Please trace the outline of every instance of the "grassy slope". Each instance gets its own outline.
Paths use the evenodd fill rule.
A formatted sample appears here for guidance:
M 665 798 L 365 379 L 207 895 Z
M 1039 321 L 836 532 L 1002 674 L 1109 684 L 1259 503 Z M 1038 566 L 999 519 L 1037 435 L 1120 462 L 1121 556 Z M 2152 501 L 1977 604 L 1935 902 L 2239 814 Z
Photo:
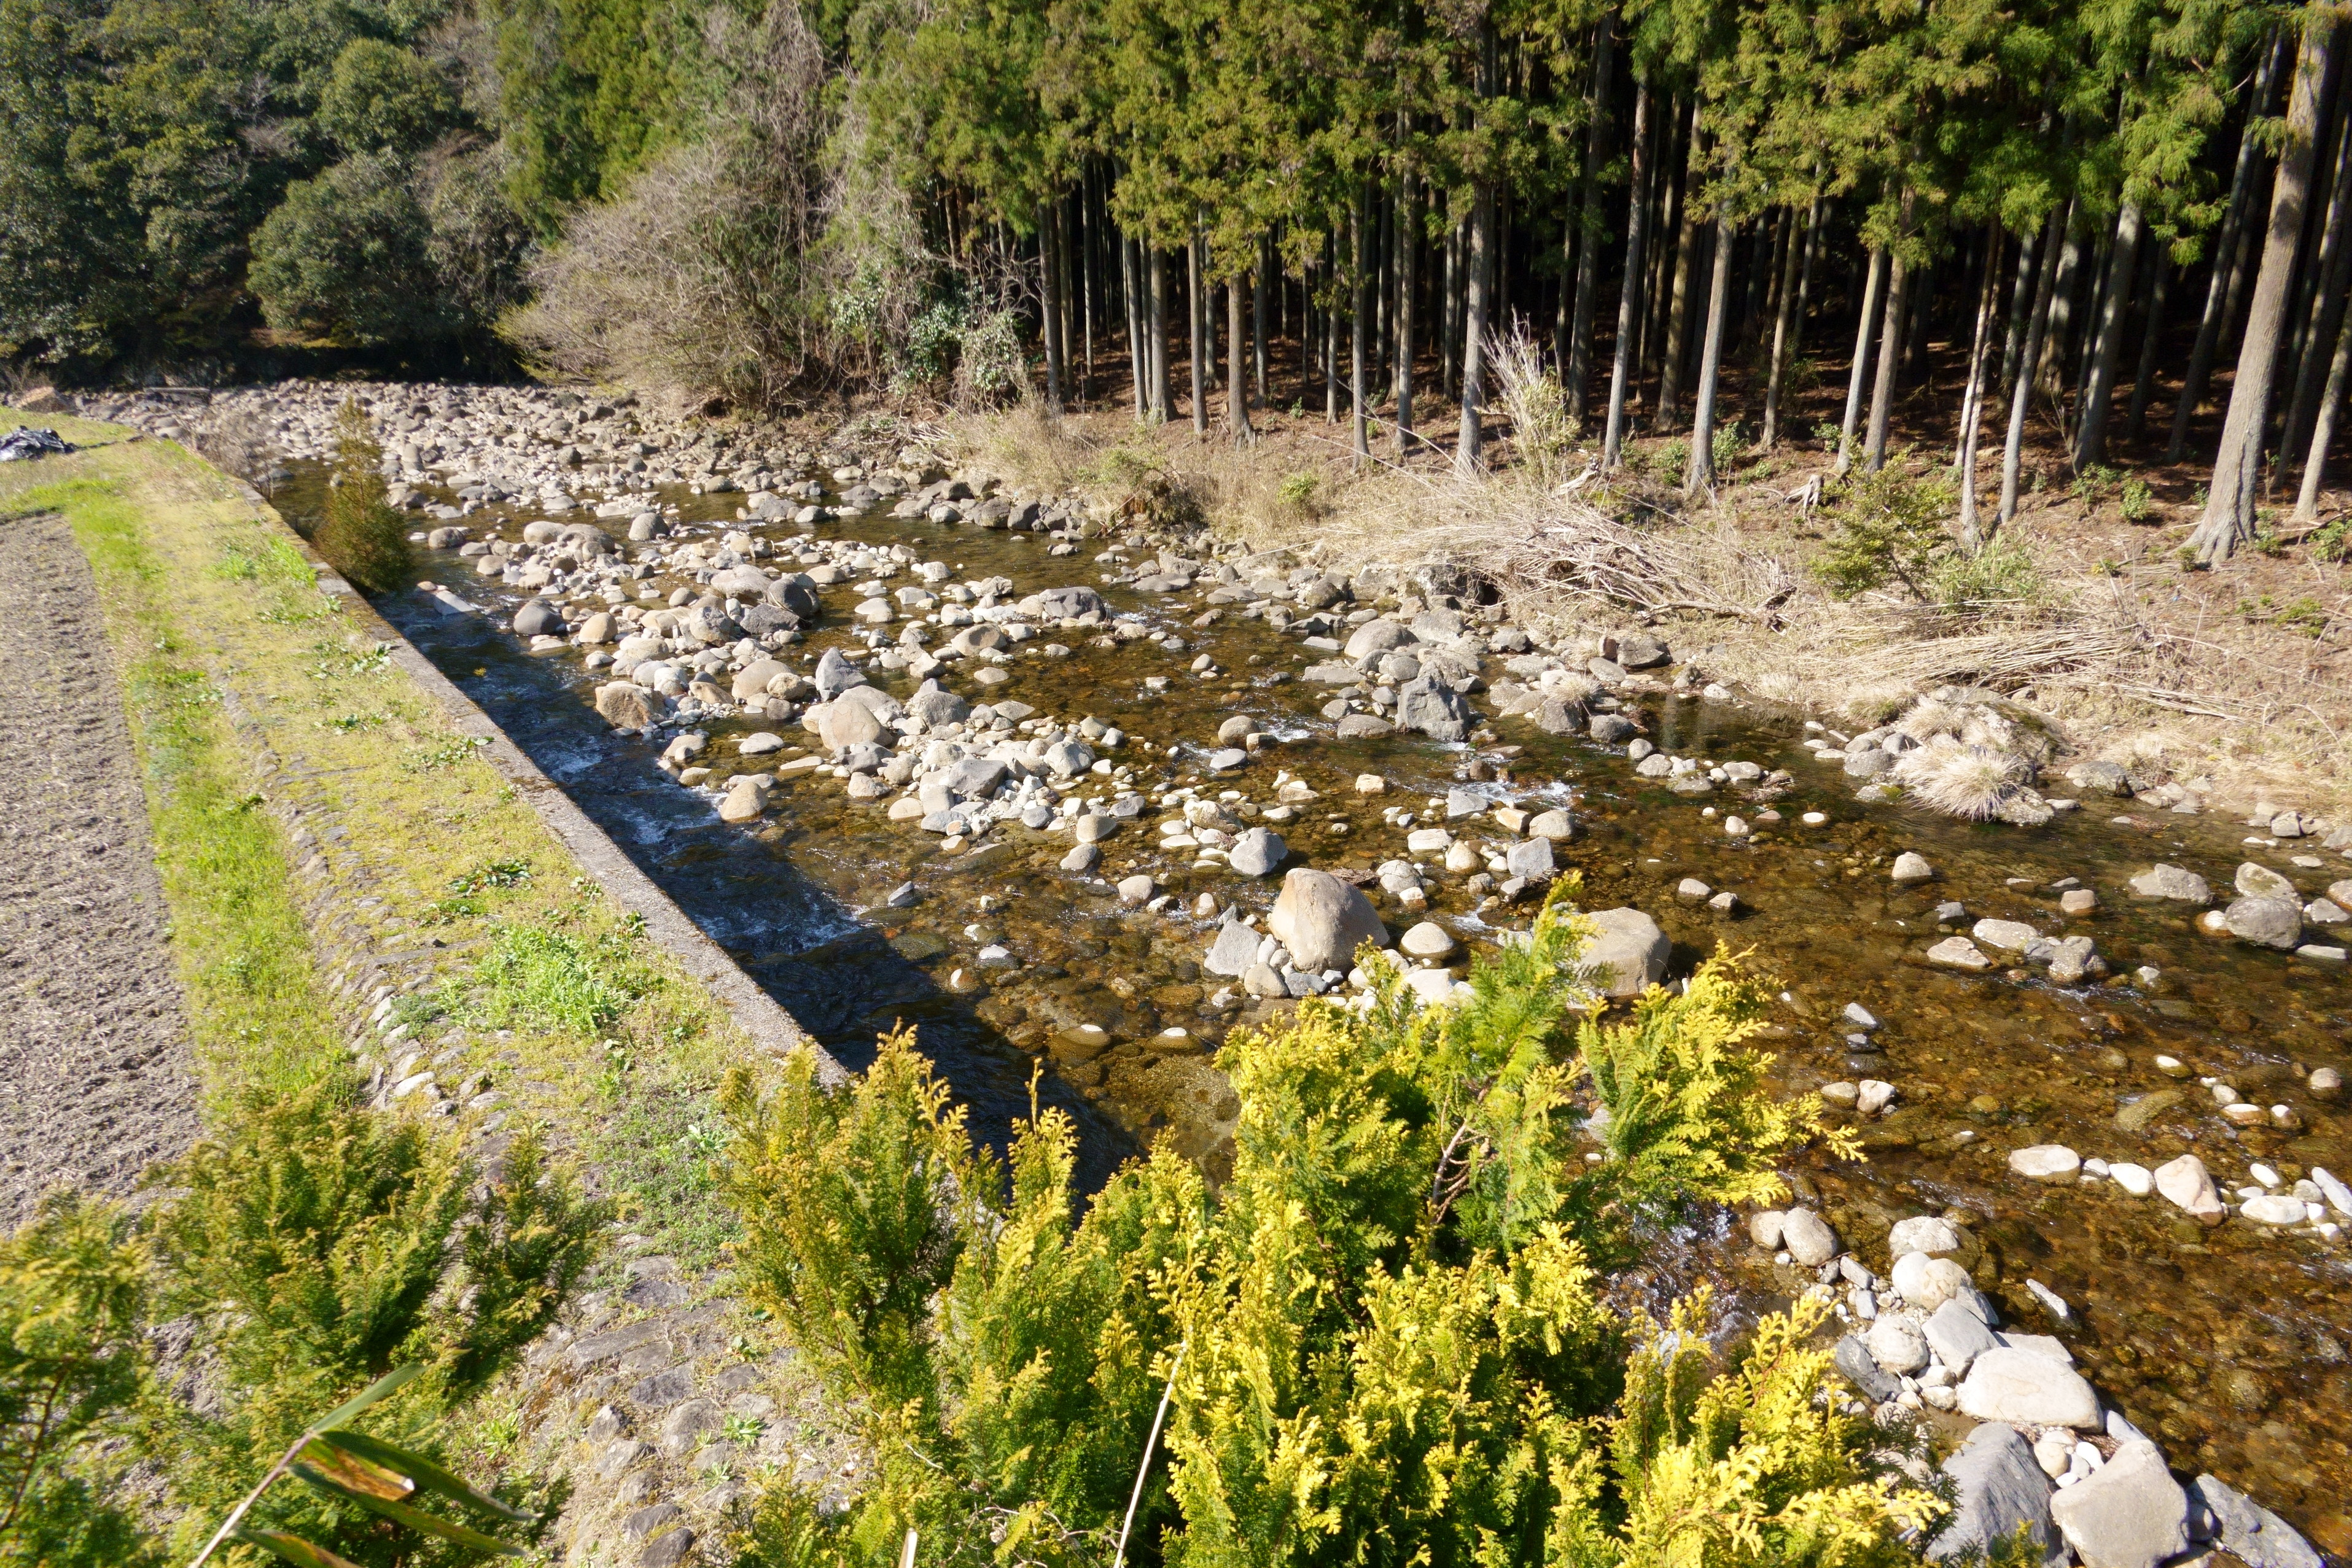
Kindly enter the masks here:
M 89 451 L 0 469 L 0 514 L 62 512 L 92 565 L 134 738 L 210 1123 L 248 1093 L 275 1097 L 326 1075 L 361 1086 L 343 1042 L 352 1022 L 320 954 L 320 927 L 271 794 L 300 800 L 304 826 L 332 842 L 329 937 L 363 921 L 375 948 L 443 946 L 433 987 L 398 1003 L 393 1016 L 427 1040 L 461 1025 L 509 1103 L 588 1166 L 634 1232 L 697 1270 L 714 1261 L 732 1221 L 709 1196 L 709 1092 L 724 1065 L 750 1055 L 740 1034 L 703 990 L 612 908 L 536 816 L 373 642 L 353 613 L 316 590 L 313 573 L 281 522 L 201 460 L 169 444 L 124 440 L 120 427 L 42 417 Z M 466 1435 L 478 1459 L 496 1464 L 514 1418 L 484 1414 L 485 1433 Z M 257 737 L 281 765 L 273 783 L 257 768 Z

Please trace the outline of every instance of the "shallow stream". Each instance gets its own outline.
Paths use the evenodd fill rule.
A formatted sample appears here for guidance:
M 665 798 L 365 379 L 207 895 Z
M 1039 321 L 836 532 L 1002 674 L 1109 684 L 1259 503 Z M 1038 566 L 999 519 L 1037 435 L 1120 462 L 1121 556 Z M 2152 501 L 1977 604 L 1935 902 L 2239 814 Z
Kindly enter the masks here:
M 1051 559 L 1047 537 L 895 519 L 878 510 L 823 524 L 823 536 L 909 547 L 967 582 L 1003 575 L 1020 594 L 1079 582 L 1177 641 L 1018 651 L 985 699 L 1013 698 L 1068 722 L 1090 715 L 1132 737 L 1114 757 L 1148 797 L 1188 782 L 1267 810 L 1280 769 L 1315 792 L 1278 826 L 1296 864 L 1364 871 L 1407 853 L 1399 810 L 1441 826 L 1449 789 L 1541 808 L 1574 802 L 1580 831 L 1558 852 L 1584 880 L 1586 908 L 1640 907 L 1674 939 L 1673 975 L 1727 944 L 1785 993 L 1777 1078 L 1792 1092 L 1868 1077 L 1896 1086 L 1892 1111 L 1863 1124 L 1868 1164 L 1807 1163 L 1792 1175 L 1849 1246 L 1883 1270 L 1886 1228 L 1911 1214 L 1966 1209 L 1984 1247 L 1978 1280 L 2018 1326 L 2062 1337 L 2096 1385 L 2187 1470 L 2210 1469 L 2289 1517 L 2330 1552 L 2352 1549 L 2352 1246 L 2232 1220 L 2207 1231 L 2158 1197 L 2132 1199 L 2109 1182 L 2042 1186 L 2010 1172 L 2010 1151 L 2045 1142 L 2149 1167 L 2193 1149 L 2229 1195 L 2263 1161 L 2290 1186 L 2315 1166 L 2352 1177 L 2352 1115 L 2305 1088 L 2315 1068 L 2352 1069 L 2346 970 L 2198 934 L 2189 905 L 2134 899 L 2126 879 L 2163 860 L 2227 887 L 2240 861 L 2256 860 L 2317 897 L 2352 861 L 2228 821 L 2095 799 L 2042 829 L 1964 824 L 1900 804 L 1863 805 L 1840 770 L 1805 751 L 1803 715 L 1665 694 L 1638 700 L 1649 737 L 1664 752 L 1789 770 L 1796 781 L 1748 838 L 1727 837 L 1721 814 L 1759 814 L 1734 789 L 1692 799 L 1634 773 L 1622 749 L 1545 734 L 1522 719 L 1490 719 L 1494 743 L 1446 747 L 1411 737 L 1339 742 L 1298 639 L 1230 611 L 1203 626 L 1205 590 L 1159 594 L 1106 583 L 1103 538 Z M 1212 1162 L 1234 1103 L 1209 1061 L 1224 1031 L 1271 1004 L 1218 1009 L 1210 998 L 1231 983 L 1200 968 L 1216 925 L 1192 912 L 1201 892 L 1263 914 L 1280 885 L 1160 847 L 1152 808 L 1108 840 L 1093 873 L 1059 870 L 1072 840 L 1005 823 L 965 853 L 820 773 L 781 780 L 767 817 L 739 829 L 656 765 L 663 740 L 618 736 L 596 715 L 581 648 L 532 654 L 493 624 L 527 597 L 436 551 L 418 571 L 492 613 L 444 615 L 423 592 L 387 596 L 382 609 L 816 1036 L 855 1068 L 879 1030 L 906 1020 L 992 1136 L 1028 1108 L 1033 1063 L 1047 1062 L 1046 1094 L 1079 1114 L 1096 1174 L 1160 1135 Z M 2110 977 L 2060 987 L 2042 969 L 1966 975 L 1927 967 L 1926 947 L 1986 916 L 2094 938 Z M 1426 853 L 1427 916 L 1381 903 L 1391 931 L 1434 917 L 1472 952 L 1529 909 L 1489 906 Z M 1802 1283 L 1722 1226 L 1675 1270 L 1707 1271 L 1759 1306 Z M 759 729 L 818 750 L 799 726 L 754 717 L 705 721 L 713 784 L 795 756 L 738 758 L 732 741 Z M 734 528 L 789 542 L 803 528 L 736 521 L 740 496 L 659 492 L 688 535 Z M 824 619 L 789 656 L 863 647 L 847 585 L 824 591 Z M 2301 1127 L 2236 1127 L 2222 1119 L 2200 1076 L 2289 1109 Z M 1231 776 L 1210 775 L 1219 725 L 1240 714 L 1274 739 Z M 1112 883 L 1141 871 L 1177 898 L 1159 912 L 1122 906 Z M 518 538 L 530 510 L 499 506 L 464 519 L 477 537 Z M 1739 895 L 1733 918 L 1675 896 L 1685 877 Z M 2098 910 L 2068 918 L 2053 884 L 2071 877 L 2099 894 Z M 1888 868 L 1904 850 L 1925 855 L 1937 879 L 1897 888 Z M 279 500 L 298 518 L 318 503 L 318 474 L 301 470 Z M 1842 1012 L 1853 1002 L 1883 1021 L 1857 1056 Z M 1453 822 L 1455 836 L 1503 845 L 1512 837 L 1484 815 Z M 2058 1323 L 2026 1288 L 2031 1277 L 2071 1306 Z M 868 667 L 873 681 L 904 699 L 914 684 Z M 1938 928 L 1942 902 L 1965 904 L 1967 920 Z M 956 664 L 941 682 L 983 700 Z M 1359 795 L 1363 773 L 1384 775 L 1386 794 Z M 987 946 L 1009 950 L 1011 967 L 982 968 Z

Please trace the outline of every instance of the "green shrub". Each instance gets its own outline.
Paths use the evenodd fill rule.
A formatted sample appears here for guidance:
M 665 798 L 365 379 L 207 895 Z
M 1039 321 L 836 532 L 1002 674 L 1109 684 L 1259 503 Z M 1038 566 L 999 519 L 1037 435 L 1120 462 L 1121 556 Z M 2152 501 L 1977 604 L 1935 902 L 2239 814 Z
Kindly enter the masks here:
M 289 1101 L 244 1106 L 226 1137 L 205 1143 L 151 1179 L 157 1189 L 175 1193 L 146 1222 L 159 1317 L 187 1316 L 216 1397 L 199 1406 L 158 1395 L 144 1402 L 140 1448 L 164 1469 L 191 1532 L 208 1531 L 314 1418 L 401 1364 L 425 1371 L 374 1422 L 384 1440 L 431 1453 L 450 1414 L 478 1393 L 548 1326 L 589 1261 L 604 1207 L 582 1198 L 568 1174 L 551 1169 L 532 1135 L 516 1136 L 489 1181 L 444 1136 L 415 1122 L 371 1113 L 320 1086 Z M 276 1489 L 251 1517 L 366 1565 L 405 1560 L 401 1538 L 367 1509 L 322 1493 Z
M 412 560 L 405 521 L 389 503 L 381 468 L 382 454 L 366 414 L 354 400 L 345 402 L 337 418 L 335 452 L 327 502 L 313 543 L 334 568 L 354 585 L 374 591 L 387 591 L 398 586 L 410 571 Z
M 1922 600 L 1931 597 L 1927 573 L 1936 557 L 1951 543 L 1943 524 L 1955 504 L 1951 486 L 1943 476 L 1915 477 L 1905 472 L 1897 460 L 1874 473 L 1853 471 L 1831 492 L 1834 526 L 1812 570 L 1836 598 L 1848 599 L 1898 580 Z
M 2122 487 L 2120 505 L 2121 515 L 2127 522 L 2139 523 L 2146 521 L 2153 513 L 2152 488 L 2146 480 L 2137 476 L 2125 479 Z
M 97 1444 L 118 1431 L 121 1416 L 146 1385 L 146 1362 L 140 1333 L 145 1293 L 144 1267 L 120 1216 L 104 1207 L 61 1196 L 47 1202 L 30 1222 L 0 1243 L 0 1565 L 13 1568 L 132 1568 L 156 1561 L 129 1516 L 105 1500 L 107 1477 L 97 1466 Z
M 1973 554 L 1955 547 L 1938 554 L 1928 573 L 1929 595 L 1936 602 L 1949 606 L 1979 605 L 2000 602 L 2037 602 L 2046 596 L 2048 590 L 2040 569 L 2026 549 L 2012 538 L 2000 537 Z
M 448 338 L 465 326 L 442 287 L 431 257 L 431 223 L 414 192 L 405 163 L 390 154 L 362 152 L 288 188 L 284 202 L 253 233 L 249 284 L 272 328 L 341 346 L 360 347 Z
M 443 73 L 416 51 L 371 37 L 359 37 L 345 45 L 334 61 L 319 101 L 315 123 L 350 153 L 415 152 L 431 142 L 455 120 L 457 98 Z
M 1059 1111 L 1032 1112 L 1003 1166 L 974 1151 L 908 1037 L 894 1034 L 864 1080 L 828 1093 L 804 1057 L 764 1099 L 740 1072 L 723 1098 L 737 1140 L 719 1161 L 722 1187 L 743 1213 L 740 1276 L 858 1413 L 877 1467 L 845 1516 L 826 1517 L 805 1489 L 771 1485 L 736 1546 L 745 1565 L 873 1563 L 917 1529 L 923 1563 L 1098 1563 L 1111 1555 L 1164 1392 L 1163 1458 L 1147 1468 L 1129 1556 L 1178 1568 L 1257 1568 L 1284 1562 L 1893 1564 L 1940 1505 L 1882 1468 L 1884 1436 L 1847 1420 L 1826 1391 L 1829 1356 L 1807 1346 L 1826 1309 L 1816 1301 L 1761 1325 L 1747 1355 L 1713 1365 L 1704 1295 L 1678 1309 L 1669 1335 L 1606 1310 L 1594 1260 L 1628 1255 L 1644 1228 L 1696 1199 L 1766 1199 L 1781 1189 L 1771 1165 L 1822 1131 L 1812 1103 L 1770 1102 L 1747 1040 L 1763 1025 L 1760 992 L 1726 959 L 1704 965 L 1684 995 L 1653 989 L 1622 1023 L 1604 1019 L 1573 968 L 1586 929 L 1555 903 L 1527 944 L 1475 968 L 1471 1000 L 1434 1009 L 1417 1003 L 1392 959 L 1366 950 L 1376 988 L 1360 1006 L 1315 999 L 1266 1030 L 1236 1030 L 1219 1057 L 1241 1103 L 1230 1176 L 1219 1188 L 1166 1149 L 1126 1165 L 1082 1213 L 1074 1188 L 1076 1129 Z M 1612 1112 L 1588 1124 L 1588 1093 Z

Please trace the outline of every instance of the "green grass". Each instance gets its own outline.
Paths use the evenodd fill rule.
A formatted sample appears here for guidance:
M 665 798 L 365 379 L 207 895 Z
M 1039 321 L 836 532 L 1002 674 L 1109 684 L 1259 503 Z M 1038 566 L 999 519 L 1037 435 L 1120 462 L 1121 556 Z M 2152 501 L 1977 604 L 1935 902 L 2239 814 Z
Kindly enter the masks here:
M 100 606 L 120 660 L 126 714 L 146 789 L 159 877 L 173 919 L 173 950 L 207 1089 L 215 1099 L 251 1091 L 276 1098 L 348 1071 L 319 982 L 310 936 L 292 895 L 286 853 L 276 824 L 260 807 L 215 685 L 194 655 L 174 612 L 168 571 L 146 538 L 140 513 L 118 482 L 81 477 L 35 488 L 16 498 L 14 512 L 63 514 L 97 577 Z M 283 561 L 245 556 L 243 582 L 284 588 Z

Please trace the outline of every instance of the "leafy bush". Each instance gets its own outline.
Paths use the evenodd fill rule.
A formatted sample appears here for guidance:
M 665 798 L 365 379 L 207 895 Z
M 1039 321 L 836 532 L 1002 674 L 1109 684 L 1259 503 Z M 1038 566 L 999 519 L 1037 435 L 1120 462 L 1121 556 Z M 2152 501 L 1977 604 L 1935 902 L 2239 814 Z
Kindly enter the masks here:
M 413 50 L 373 37 L 358 37 L 348 43 L 335 58 L 319 101 L 315 123 L 349 153 L 414 152 L 433 141 L 457 116 L 457 96 L 440 69 Z
M 102 1478 L 93 1471 L 94 1448 L 144 1385 L 147 1370 L 139 1333 L 146 1291 L 142 1262 L 118 1214 L 63 1196 L 47 1202 L 32 1221 L 0 1243 L 0 1564 L 11 1568 L 128 1568 L 154 1561 L 128 1515 L 103 1500 Z
M 2153 512 L 2152 488 L 2143 477 L 2132 476 L 2125 480 L 2122 486 L 2120 505 L 2121 515 L 2128 522 L 2140 523 L 2148 519 Z
M 382 452 L 364 411 L 352 400 L 345 402 L 337 419 L 335 453 L 324 515 L 312 542 L 344 578 L 371 591 L 386 591 L 397 587 L 412 569 L 406 523 L 389 503 L 381 467 Z
M 1916 478 L 1904 471 L 1899 461 L 1891 461 L 1878 472 L 1851 472 L 1832 492 L 1836 522 L 1812 570 L 1837 598 L 1849 599 L 1897 580 L 1922 600 L 1931 597 L 1927 573 L 1934 560 L 1951 542 L 1943 524 L 1956 503 L 1949 482 L 1940 476 Z
M 1748 1352 L 1720 1373 L 1708 1362 L 1706 1298 L 1685 1303 L 1666 1333 L 1604 1309 L 1596 1268 L 1693 1198 L 1761 1199 L 1780 1190 L 1770 1164 L 1822 1131 L 1814 1106 L 1771 1103 L 1746 1041 L 1763 1025 L 1759 992 L 1725 958 L 1704 965 L 1685 995 L 1653 989 L 1620 1024 L 1574 977 L 1585 927 L 1555 903 L 1527 944 L 1475 968 L 1472 1000 L 1435 1009 L 1418 1004 L 1392 960 L 1366 950 L 1375 989 L 1355 1005 L 1315 999 L 1265 1031 L 1236 1030 L 1219 1057 L 1241 1102 L 1231 1176 L 1213 1193 L 1197 1168 L 1163 1149 L 1123 1167 L 1082 1215 L 1073 1187 L 1076 1132 L 1059 1111 L 1032 1112 L 1003 1165 L 974 1150 L 908 1036 L 893 1035 L 863 1081 L 829 1093 L 803 1057 L 765 1098 L 739 1072 L 723 1095 L 737 1140 L 719 1163 L 722 1187 L 743 1213 L 739 1274 L 860 1414 L 878 1468 L 846 1516 L 826 1518 L 804 1489 L 771 1486 L 738 1546 L 746 1565 L 869 1563 L 918 1528 L 925 1563 L 1098 1563 L 1111 1554 L 1164 1394 L 1165 1466 L 1148 1463 L 1137 1500 L 1135 1556 L 1188 1568 L 1255 1568 L 1284 1562 L 1891 1564 L 1939 1505 L 1882 1468 L 1877 1444 L 1826 1392 L 1828 1355 L 1807 1347 L 1824 1310 L 1815 1301 L 1761 1325 Z
M 430 1452 L 448 1415 L 484 1387 L 548 1326 L 590 1260 L 604 1206 L 584 1200 L 528 1134 L 510 1142 L 494 1178 L 486 1182 L 450 1138 L 341 1103 L 323 1085 L 285 1103 L 244 1106 L 228 1137 L 203 1144 L 152 1180 L 173 1197 L 147 1222 L 159 1315 L 188 1317 L 217 1397 L 200 1406 L 156 1396 L 143 1405 L 140 1448 L 164 1469 L 192 1531 L 221 1518 L 322 1411 L 404 1363 L 425 1371 L 378 1423 L 385 1440 Z M 406 1548 L 373 1512 L 328 1494 L 278 1490 L 250 1518 L 365 1564 L 403 1561 Z
M 431 254 L 431 225 L 400 160 L 387 153 L 361 153 L 288 189 L 286 199 L 255 231 L 249 284 L 272 328 L 341 345 L 362 347 L 451 337 L 466 325 L 439 286 Z
M 1956 547 L 1939 552 L 1928 573 L 1929 596 L 1939 604 L 1957 606 L 2001 602 L 2021 603 L 2037 602 L 2046 597 L 2049 589 L 2035 560 L 2013 538 L 1999 538 L 1972 554 Z

